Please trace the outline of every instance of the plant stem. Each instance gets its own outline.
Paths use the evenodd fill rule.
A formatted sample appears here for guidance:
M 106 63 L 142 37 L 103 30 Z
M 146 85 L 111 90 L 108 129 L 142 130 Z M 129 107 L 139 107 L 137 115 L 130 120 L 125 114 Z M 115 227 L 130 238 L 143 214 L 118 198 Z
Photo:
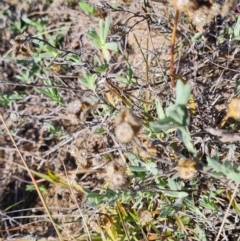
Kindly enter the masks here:
M 171 48 L 170 65 L 170 73 L 173 74 L 174 72 L 174 56 L 175 42 L 176 36 L 177 26 L 179 15 L 179 10 L 176 10 L 175 16 L 173 29 L 172 34 L 171 44 Z M 175 88 L 175 81 L 173 76 L 171 74 L 171 84 L 172 88 Z

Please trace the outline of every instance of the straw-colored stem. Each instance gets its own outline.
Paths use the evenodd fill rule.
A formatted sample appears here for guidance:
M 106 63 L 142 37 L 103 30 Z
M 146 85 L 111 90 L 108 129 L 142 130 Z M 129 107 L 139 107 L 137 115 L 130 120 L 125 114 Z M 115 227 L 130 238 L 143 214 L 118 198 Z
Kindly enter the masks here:
M 177 26 L 179 15 L 179 10 L 176 10 L 175 16 L 173 29 L 172 34 L 171 44 L 171 48 L 170 65 L 170 73 L 173 74 L 174 72 L 174 58 L 175 42 L 176 36 Z M 172 88 L 175 88 L 175 81 L 173 76 L 171 76 L 171 84 Z

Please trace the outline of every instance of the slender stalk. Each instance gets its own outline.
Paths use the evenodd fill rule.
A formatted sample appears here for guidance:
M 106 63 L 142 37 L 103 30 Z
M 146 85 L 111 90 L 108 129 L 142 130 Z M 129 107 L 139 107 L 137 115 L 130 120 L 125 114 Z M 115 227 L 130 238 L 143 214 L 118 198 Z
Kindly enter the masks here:
M 171 48 L 170 65 L 170 74 L 172 74 L 174 73 L 174 58 L 175 42 L 176 36 L 177 26 L 179 15 L 179 10 L 176 10 L 175 16 L 173 29 L 172 33 L 171 44 Z M 172 88 L 175 88 L 175 81 L 173 76 L 171 75 L 171 84 Z
M 42 203 L 47 213 L 50 220 L 53 225 L 58 236 L 60 241 L 63 241 L 63 239 L 57 226 L 51 215 L 48 207 L 46 204 L 41 192 L 35 179 L 28 167 L 26 162 L 25 161 L 12 136 L 2 116 L 3 115 L 0 115 L 0 119 L 3 124 L 4 127 L 11 140 L 23 163 L 26 169 L 27 170 L 30 177 L 35 188 Z

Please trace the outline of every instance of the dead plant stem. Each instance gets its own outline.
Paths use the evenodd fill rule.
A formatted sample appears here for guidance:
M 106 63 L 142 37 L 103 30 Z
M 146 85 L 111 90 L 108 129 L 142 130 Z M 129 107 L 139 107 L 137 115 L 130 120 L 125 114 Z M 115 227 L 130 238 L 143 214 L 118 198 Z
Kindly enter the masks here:
M 36 182 L 36 181 L 28 167 L 27 164 L 24 159 L 20 151 L 17 146 L 15 141 L 12 136 L 1 114 L 0 115 L 0 119 L 3 124 L 4 127 L 11 140 L 19 155 L 26 169 L 27 170 L 30 177 L 36 190 L 41 201 L 49 217 L 49 218 L 55 229 L 60 241 L 63 241 L 63 239 L 59 231 L 57 226 L 50 213 L 49 209 L 46 204 L 41 192 Z
M 174 56 L 175 44 L 176 36 L 177 26 L 179 15 L 179 10 L 176 10 L 174 21 L 173 31 L 172 32 L 171 44 L 171 48 L 170 65 L 170 74 L 173 74 L 174 72 Z M 175 81 L 173 76 L 171 76 L 171 84 L 172 88 L 175 88 Z
M 236 195 L 237 189 L 238 191 L 239 184 L 237 184 L 235 188 L 231 198 L 228 206 L 226 211 L 221 225 L 219 231 L 215 240 L 216 241 L 218 241 L 222 231 L 228 215 L 230 208 L 234 199 Z

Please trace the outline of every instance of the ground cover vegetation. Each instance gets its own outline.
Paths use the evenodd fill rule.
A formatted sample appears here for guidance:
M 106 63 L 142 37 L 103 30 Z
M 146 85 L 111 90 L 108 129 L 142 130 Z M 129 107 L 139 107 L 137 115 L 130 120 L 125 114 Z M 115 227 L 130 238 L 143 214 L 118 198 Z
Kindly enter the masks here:
M 207 240 L 240 240 L 240 198 L 239 194 L 240 172 L 239 159 L 240 155 L 239 140 L 240 99 L 239 94 L 240 78 L 239 61 L 240 21 L 238 1 L 191 1 L 173 0 L 169 2 L 158 0 L 120 1 L 34 0 L 1 0 L 0 5 L 0 121 L 0 240 L 144 240 Z

